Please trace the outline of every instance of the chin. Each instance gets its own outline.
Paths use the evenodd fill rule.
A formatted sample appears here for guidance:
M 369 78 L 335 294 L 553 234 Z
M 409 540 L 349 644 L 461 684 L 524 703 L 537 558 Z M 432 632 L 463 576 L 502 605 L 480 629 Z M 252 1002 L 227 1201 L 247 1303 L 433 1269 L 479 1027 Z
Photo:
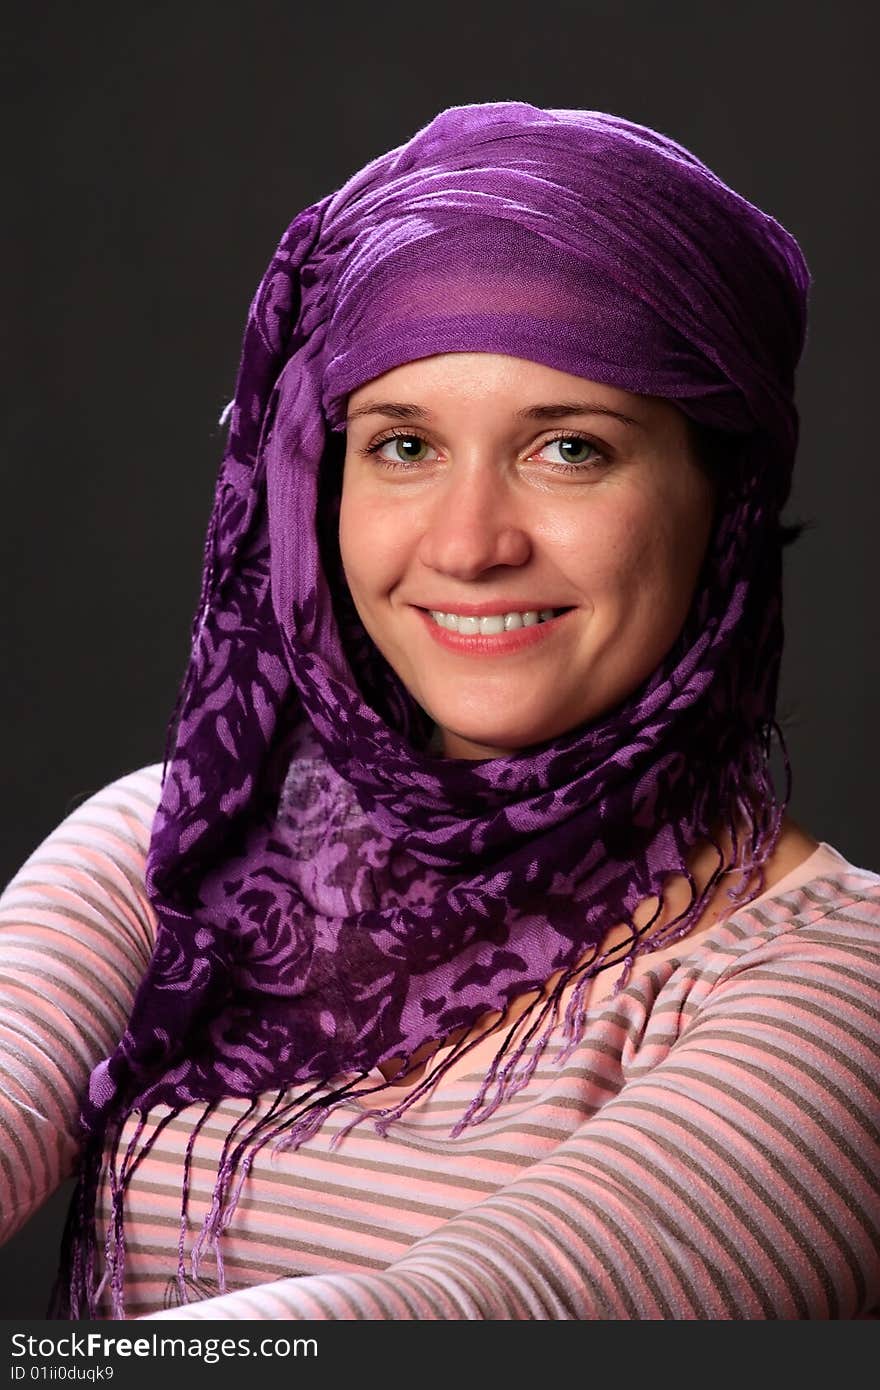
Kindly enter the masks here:
M 433 716 L 446 743 L 454 746 L 450 756 L 466 756 L 476 758 L 500 757 L 535 745 L 555 736 L 559 731 L 556 726 L 541 725 L 531 728 L 469 724 L 457 724 L 440 720 Z M 474 751 L 460 752 L 454 747 L 458 743 L 469 744 Z

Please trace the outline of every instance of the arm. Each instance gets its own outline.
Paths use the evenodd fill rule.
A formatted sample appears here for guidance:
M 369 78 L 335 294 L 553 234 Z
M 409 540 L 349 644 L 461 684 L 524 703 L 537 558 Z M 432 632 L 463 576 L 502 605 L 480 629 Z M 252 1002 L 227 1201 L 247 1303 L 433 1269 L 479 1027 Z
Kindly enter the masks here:
M 552 1153 L 517 1180 L 438 1228 L 383 1271 L 285 1279 L 152 1315 L 153 1319 L 846 1319 L 864 1317 L 880 1306 L 880 1101 L 876 1082 L 880 1000 L 880 894 L 875 890 L 744 952 L 725 969 L 656 1067 L 640 1056 L 623 1089 Z
M 0 897 L 0 1242 L 7 1240 L 73 1171 L 79 1147 L 78 1118 L 80 1099 L 93 1066 L 111 1051 L 122 1035 L 136 988 L 153 948 L 154 922 L 143 889 L 145 856 L 160 783 L 160 768 L 154 767 L 125 776 L 88 799 L 63 821 L 30 856 Z

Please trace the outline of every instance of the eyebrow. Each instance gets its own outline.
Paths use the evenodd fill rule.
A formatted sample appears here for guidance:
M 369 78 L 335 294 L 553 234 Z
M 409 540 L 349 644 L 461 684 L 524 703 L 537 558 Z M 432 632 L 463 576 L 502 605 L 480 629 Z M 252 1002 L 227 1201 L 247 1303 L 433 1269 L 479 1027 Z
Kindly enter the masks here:
M 598 403 L 582 401 L 542 404 L 524 408 L 515 412 L 516 417 L 525 420 L 555 420 L 579 415 L 596 414 L 611 417 L 626 425 L 646 429 L 642 422 Z M 396 402 L 368 402 L 349 412 L 347 424 L 365 415 L 378 414 L 405 421 L 428 423 L 434 419 L 431 411 L 413 404 Z

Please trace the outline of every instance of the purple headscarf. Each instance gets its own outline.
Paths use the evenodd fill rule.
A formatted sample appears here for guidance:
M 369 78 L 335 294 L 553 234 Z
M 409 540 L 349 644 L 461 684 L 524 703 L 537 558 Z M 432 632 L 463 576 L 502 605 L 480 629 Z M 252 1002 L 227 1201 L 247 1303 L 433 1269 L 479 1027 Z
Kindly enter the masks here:
M 207 546 L 190 663 L 175 715 L 147 867 L 147 890 L 158 920 L 157 942 L 121 1044 L 93 1073 L 82 1116 L 88 1140 L 70 1217 L 56 1310 L 77 1317 L 96 1309 L 94 1203 L 106 1147 L 115 1199 L 108 1251 L 117 1315 L 122 1316 L 122 1203 L 134 1153 L 113 1154 L 125 1118 L 154 1108 L 278 1092 L 273 1121 L 249 1133 L 250 1153 L 271 1139 L 297 1145 L 380 1063 L 403 1059 L 563 972 L 558 987 L 513 1030 L 459 1126 L 477 1121 L 525 1081 L 558 1020 L 561 989 L 596 972 L 599 944 L 614 924 L 630 923 L 629 957 L 689 930 L 725 870 L 739 868 L 739 900 L 759 892 L 784 809 L 768 771 L 781 645 L 779 513 L 788 491 L 797 437 L 793 374 L 803 345 L 809 275 L 796 240 L 671 139 L 611 115 L 506 102 L 452 108 L 299 215 L 286 232 L 252 302 Z M 505 353 L 676 404 L 696 422 L 739 438 L 691 609 L 676 643 L 650 677 L 612 710 L 543 744 L 485 761 L 442 758 L 430 750 L 431 723 L 364 632 L 346 585 L 338 552 L 339 450 L 349 392 L 411 359 L 455 350 Z M 285 843 L 281 810 L 290 762 L 306 748 L 325 760 L 365 813 L 358 836 L 319 838 L 311 871 L 328 879 L 344 870 L 357 909 L 332 918 L 311 909 Z M 632 914 L 678 873 L 691 882 L 691 906 L 648 943 Z M 244 1140 L 220 1162 L 210 1235 L 217 1236 Z M 686 865 L 694 848 L 708 841 L 718 848 L 718 869 L 699 893 Z M 394 889 L 376 903 L 360 868 L 394 863 Z M 563 1053 L 578 1043 L 584 1017 L 576 987 L 562 1022 Z M 309 1081 L 312 1101 L 284 1110 L 285 1091 Z M 330 827 L 333 809 L 317 796 L 306 813 Z M 386 1126 L 417 1091 L 376 1114 Z

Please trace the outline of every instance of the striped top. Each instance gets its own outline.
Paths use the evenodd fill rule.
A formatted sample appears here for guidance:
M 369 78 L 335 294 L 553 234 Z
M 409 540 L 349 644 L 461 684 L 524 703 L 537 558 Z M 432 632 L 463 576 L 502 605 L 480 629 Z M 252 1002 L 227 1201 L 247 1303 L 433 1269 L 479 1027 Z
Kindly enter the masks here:
M 133 1177 L 126 1202 L 125 1316 L 290 1319 L 848 1319 L 880 1316 L 880 1091 L 880 876 L 853 866 L 825 845 L 766 895 L 649 966 L 617 995 L 591 1000 L 583 1042 L 561 1067 L 548 1049 L 526 1087 L 483 1122 L 449 1137 L 483 1075 L 475 1049 L 381 1137 L 367 1121 L 331 1145 L 364 1101 L 352 1099 L 295 1152 L 260 1151 L 220 1244 L 226 1292 L 220 1296 L 217 1251 L 204 1250 L 194 1272 L 188 1262 L 211 1197 L 223 1141 L 247 1104 L 227 1099 L 203 1123 L 193 1147 L 188 1219 L 183 1241 L 190 1301 L 182 1307 L 176 1279 L 184 1149 L 203 1107 L 182 1112 L 167 1124 Z M 162 770 L 155 766 L 124 777 L 79 806 L 35 851 L 0 897 L 0 1240 L 16 1231 L 76 1166 L 78 1105 L 91 1069 L 118 1042 L 151 950 L 155 922 L 144 892 L 144 863 Z M 100 1222 L 110 1209 L 102 1192 Z

